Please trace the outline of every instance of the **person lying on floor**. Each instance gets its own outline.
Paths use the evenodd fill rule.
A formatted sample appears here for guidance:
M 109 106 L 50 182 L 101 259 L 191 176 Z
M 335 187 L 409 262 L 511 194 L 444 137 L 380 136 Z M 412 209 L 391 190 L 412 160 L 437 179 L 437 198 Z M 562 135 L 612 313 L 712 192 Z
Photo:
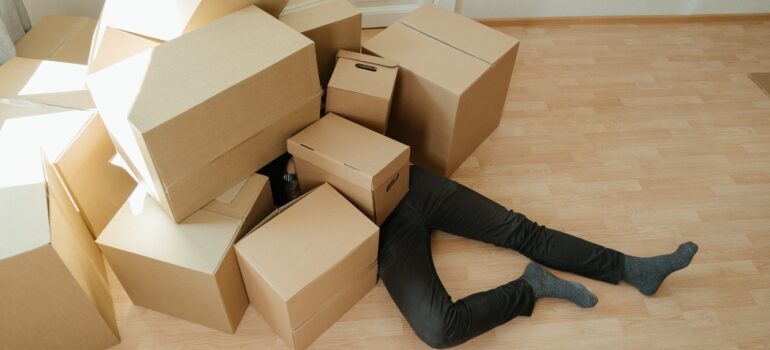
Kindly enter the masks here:
M 410 166 L 410 190 L 382 226 L 380 231 L 379 274 L 393 300 L 418 337 L 430 346 L 436 348 L 447 348 L 463 343 L 516 317 L 531 315 L 536 301 L 542 298 L 559 298 L 568 300 L 583 308 L 593 307 L 598 301 L 597 297 L 580 283 L 560 279 L 551 274 L 544 266 L 615 284 L 624 281 L 634 286 L 644 295 L 653 295 L 668 275 L 689 265 L 699 247 L 694 242 L 688 242 L 680 245 L 676 251 L 670 254 L 646 258 L 634 257 L 540 225 L 458 183 L 417 166 Z M 515 250 L 535 261 L 529 264 L 519 278 L 496 288 L 471 295 L 453 302 L 438 276 L 431 257 L 431 233 L 433 229 Z

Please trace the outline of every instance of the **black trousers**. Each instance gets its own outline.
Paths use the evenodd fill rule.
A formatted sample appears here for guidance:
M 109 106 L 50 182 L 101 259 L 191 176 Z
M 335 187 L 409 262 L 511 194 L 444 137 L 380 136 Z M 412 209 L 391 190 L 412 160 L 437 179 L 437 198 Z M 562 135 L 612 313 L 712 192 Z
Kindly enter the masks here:
M 453 302 L 437 275 L 431 255 L 431 231 L 437 229 L 445 232 L 515 250 L 546 266 L 617 284 L 622 278 L 623 254 L 619 252 L 540 225 L 453 181 L 416 166 L 410 168 L 410 190 L 381 228 L 379 267 L 380 276 L 394 301 L 418 337 L 434 348 L 444 348 L 460 344 L 520 315 L 531 315 L 535 301 L 532 288 L 526 281 L 518 279 L 493 289 L 474 294 Z

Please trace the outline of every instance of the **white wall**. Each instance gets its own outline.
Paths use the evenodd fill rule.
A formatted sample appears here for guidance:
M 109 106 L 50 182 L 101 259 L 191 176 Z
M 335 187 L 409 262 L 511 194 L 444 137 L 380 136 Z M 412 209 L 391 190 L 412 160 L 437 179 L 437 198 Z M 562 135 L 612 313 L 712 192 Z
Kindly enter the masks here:
M 486 18 L 522 18 L 545 17 L 600 16 L 657 15 L 683 15 L 706 14 L 743 13 L 770 13 L 770 0 L 457 0 L 457 11 L 468 17 L 477 19 Z
M 100 12 L 105 0 L 23 0 L 33 25 L 38 22 L 40 18 L 46 15 L 60 15 L 83 16 L 98 18 Z

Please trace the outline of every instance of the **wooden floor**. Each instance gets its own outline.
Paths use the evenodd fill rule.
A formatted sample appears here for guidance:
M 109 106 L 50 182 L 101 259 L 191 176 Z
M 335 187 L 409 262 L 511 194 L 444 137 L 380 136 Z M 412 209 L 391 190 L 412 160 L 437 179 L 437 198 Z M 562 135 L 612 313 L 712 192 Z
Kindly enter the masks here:
M 665 24 L 499 27 L 522 41 L 501 126 L 454 175 L 454 179 L 545 224 L 637 256 L 672 252 L 681 241 L 693 240 L 701 247 L 691 267 L 671 276 L 654 297 L 644 297 L 628 285 L 614 286 L 563 273 L 557 275 L 582 281 L 600 297 L 594 309 L 582 310 L 566 302 L 549 300 L 538 302 L 533 316 L 519 318 L 461 346 L 468 349 L 770 349 L 770 100 L 746 75 L 751 72 L 770 71 L 770 21 Z M 249 309 L 236 335 L 221 333 L 132 305 L 113 275 L 111 279 L 123 342 L 118 349 L 282 349 L 287 348 L 253 309 Z M 517 253 L 440 233 L 434 239 L 434 260 L 450 293 L 456 298 L 497 286 L 519 276 L 528 260 Z M 381 284 L 315 343 L 314 349 L 425 349 L 402 318 Z

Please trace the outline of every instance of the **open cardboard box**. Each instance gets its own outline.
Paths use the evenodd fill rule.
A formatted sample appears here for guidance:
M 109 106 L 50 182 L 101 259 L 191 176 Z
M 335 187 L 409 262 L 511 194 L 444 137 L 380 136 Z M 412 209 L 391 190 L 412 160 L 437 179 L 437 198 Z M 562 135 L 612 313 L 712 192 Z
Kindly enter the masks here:
M 452 174 L 463 162 L 499 125 L 519 45 L 517 39 L 434 5 L 424 5 L 364 43 L 364 51 L 399 63 L 398 87 L 394 99 L 388 129 L 388 135 L 412 147 L 412 162 L 448 176 Z
M 250 300 L 272 328 L 293 349 L 303 349 L 308 346 L 373 288 L 376 282 L 379 229 L 329 185 L 325 184 L 274 212 L 236 245 L 236 252 Z
M 110 265 L 134 304 L 226 332 L 234 333 L 248 305 L 248 299 L 243 284 L 232 245 L 274 209 L 269 183 L 265 176 L 254 174 L 178 224 L 166 215 L 155 202 L 139 187 L 114 217 L 97 241 Z
M 51 163 L 67 164 L 80 157 L 77 139 L 92 116 L 89 112 L 5 100 L 0 103 L 0 185 L 0 258 L 0 338 L 3 347 L 10 349 L 106 348 L 119 342 L 119 334 L 102 256 L 62 181 L 61 173 L 68 173 L 67 167 L 60 169 Z
M 249 6 L 162 44 L 156 45 L 145 43 L 147 47 L 136 54 L 95 71 L 88 78 L 88 86 L 119 153 L 124 157 L 132 172 L 146 187 L 151 195 L 169 215 L 179 222 L 225 191 L 286 151 L 285 139 L 319 118 L 321 92 L 318 80 L 314 49 L 311 41 L 256 7 Z M 227 62 L 222 61 L 222 52 L 227 52 Z

